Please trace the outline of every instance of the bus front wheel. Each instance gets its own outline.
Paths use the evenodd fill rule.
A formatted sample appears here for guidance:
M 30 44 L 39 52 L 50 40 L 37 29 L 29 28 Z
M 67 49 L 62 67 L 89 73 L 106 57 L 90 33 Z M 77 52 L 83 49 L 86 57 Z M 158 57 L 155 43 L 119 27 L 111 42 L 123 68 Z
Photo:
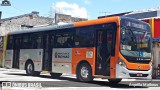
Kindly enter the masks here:
M 92 73 L 91 69 L 92 70 L 89 64 L 87 63 L 83 63 L 79 65 L 77 69 L 76 76 L 79 81 L 83 81 L 88 82 L 89 81 L 93 81 Z
M 32 76 L 36 76 L 40 75 L 40 72 L 34 71 L 34 64 L 31 62 L 27 62 L 25 68 L 27 75 Z
M 122 79 L 108 79 L 109 82 L 115 84 L 119 84 L 117 83 L 121 82 Z

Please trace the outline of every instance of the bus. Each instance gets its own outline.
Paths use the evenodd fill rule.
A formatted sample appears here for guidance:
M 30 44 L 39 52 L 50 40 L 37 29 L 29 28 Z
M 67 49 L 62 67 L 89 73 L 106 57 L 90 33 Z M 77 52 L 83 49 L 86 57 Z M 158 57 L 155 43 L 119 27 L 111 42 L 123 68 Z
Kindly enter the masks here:
M 9 68 L 15 68 L 25 70 L 27 75 L 39 75 L 43 71 L 48 71 L 52 77 L 56 78 L 60 77 L 63 73 L 70 74 L 75 74 L 78 80 L 88 82 L 86 81 L 91 81 L 95 78 L 100 78 L 107 79 L 111 82 L 117 83 L 124 79 L 136 79 L 140 78 L 147 79 L 152 79 L 152 39 L 150 27 L 147 23 L 141 21 L 126 17 L 114 16 L 115 17 L 110 17 L 93 20 L 84 21 L 72 23 L 70 23 L 63 25 L 54 25 L 34 28 L 26 30 L 20 30 L 7 33 L 7 42 L 6 51 L 5 66 Z

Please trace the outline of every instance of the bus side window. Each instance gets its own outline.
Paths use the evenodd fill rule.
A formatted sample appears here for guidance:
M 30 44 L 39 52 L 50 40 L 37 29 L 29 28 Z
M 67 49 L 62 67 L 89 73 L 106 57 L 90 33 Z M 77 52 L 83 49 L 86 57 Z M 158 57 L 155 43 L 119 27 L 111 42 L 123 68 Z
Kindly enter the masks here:
M 50 35 L 51 39 L 51 48 L 54 48 L 54 41 L 55 43 L 54 38 L 54 34 L 52 34 Z
M 67 37 L 67 39 L 64 44 L 65 47 L 72 47 L 73 45 L 73 39 L 71 37 Z
M 75 42 L 75 46 L 80 47 L 78 46 L 83 47 L 93 47 L 94 45 L 95 35 L 94 31 L 95 31 L 93 27 L 91 26 L 87 27 L 77 28 L 76 31 Z
M 65 33 L 57 34 L 56 33 L 55 40 L 55 47 L 58 48 L 69 48 L 73 47 L 73 43 L 74 45 L 73 40 L 73 33 L 63 32 Z
M 38 49 L 42 48 L 42 37 L 41 36 L 37 36 L 35 42 L 35 48 Z
M 13 36 L 8 36 L 7 43 L 8 41 L 7 45 L 7 49 L 13 49 Z
M 56 33 L 55 39 L 55 43 L 54 47 L 57 48 L 61 48 L 62 46 L 62 36 L 57 34 Z
M 28 49 L 29 47 L 29 36 L 26 34 L 24 34 L 22 39 L 22 43 L 21 48 L 24 49 Z

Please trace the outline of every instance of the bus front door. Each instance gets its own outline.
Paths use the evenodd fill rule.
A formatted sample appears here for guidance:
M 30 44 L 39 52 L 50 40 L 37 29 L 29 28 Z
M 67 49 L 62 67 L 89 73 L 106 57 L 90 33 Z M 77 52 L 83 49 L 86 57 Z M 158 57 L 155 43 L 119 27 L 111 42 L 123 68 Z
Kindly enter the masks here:
M 19 68 L 19 61 L 20 47 L 20 38 L 18 37 L 14 37 L 13 44 L 13 61 L 12 65 L 13 67 L 11 68 Z
M 97 36 L 96 34 L 97 38 L 97 52 L 96 67 L 96 75 L 100 75 L 109 76 L 110 74 L 110 62 L 111 52 L 111 48 L 112 40 L 113 30 L 101 29 L 102 30 L 97 30 Z

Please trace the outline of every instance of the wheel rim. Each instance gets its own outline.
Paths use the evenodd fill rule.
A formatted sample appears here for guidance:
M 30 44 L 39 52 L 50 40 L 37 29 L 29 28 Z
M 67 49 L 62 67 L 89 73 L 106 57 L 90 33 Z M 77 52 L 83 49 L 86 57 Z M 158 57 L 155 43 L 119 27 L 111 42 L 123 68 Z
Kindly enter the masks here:
M 81 75 L 83 78 L 87 78 L 89 74 L 88 68 L 86 67 L 82 67 L 81 70 Z
M 28 64 L 27 69 L 28 73 L 31 73 L 33 70 L 32 64 Z

